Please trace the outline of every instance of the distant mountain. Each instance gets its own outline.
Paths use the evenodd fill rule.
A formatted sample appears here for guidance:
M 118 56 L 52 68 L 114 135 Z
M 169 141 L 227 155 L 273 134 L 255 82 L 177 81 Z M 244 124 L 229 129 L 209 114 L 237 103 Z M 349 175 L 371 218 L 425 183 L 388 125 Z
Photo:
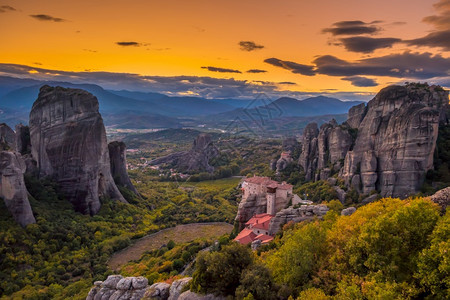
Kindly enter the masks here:
M 170 117 L 157 114 L 137 114 L 134 112 L 127 112 L 126 111 L 119 113 L 106 113 L 102 115 L 106 126 L 111 127 L 125 129 L 146 129 L 151 128 L 155 129 L 162 128 L 181 128 L 182 125 L 178 119 Z
M 123 91 L 108 91 L 97 85 L 91 84 L 75 84 L 67 82 L 41 82 L 37 81 L 31 86 L 26 86 L 10 91 L 3 95 L 0 99 L 0 108 L 5 108 L 30 111 L 33 103 L 37 97 L 39 89 L 43 84 L 47 84 L 51 86 L 58 86 L 83 89 L 95 95 L 99 99 L 101 113 L 117 113 L 123 111 L 134 111 L 140 114 L 144 113 L 155 114 L 174 117 L 192 117 L 219 113 L 233 110 L 235 107 L 227 104 L 201 98 L 191 97 L 170 97 L 156 93 L 147 93 Z M 0 87 L 4 81 L 5 85 L 14 83 L 7 77 L 5 78 L 0 78 Z M 8 91 L 8 89 L 3 90 Z
M 260 118 L 271 119 L 275 119 L 289 117 L 306 117 L 326 115 L 331 115 L 346 114 L 351 107 L 363 102 L 361 101 L 342 101 L 338 99 L 323 96 L 319 96 L 300 100 L 286 97 L 280 98 L 266 105 L 252 108 L 239 108 L 232 111 L 210 116 L 206 119 L 210 120 L 221 121 L 233 120 L 237 118 L 241 120 L 249 120 L 256 121 Z

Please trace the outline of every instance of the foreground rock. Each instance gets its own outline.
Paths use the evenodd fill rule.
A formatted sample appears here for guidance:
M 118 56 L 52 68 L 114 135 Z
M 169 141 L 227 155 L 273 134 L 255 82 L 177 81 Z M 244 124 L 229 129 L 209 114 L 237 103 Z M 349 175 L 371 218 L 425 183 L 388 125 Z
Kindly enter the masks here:
M 188 277 L 177 280 L 175 280 L 172 285 L 162 282 L 155 283 L 149 287 L 148 280 L 144 277 L 124 277 L 120 275 L 111 275 L 104 281 L 95 282 L 88 295 L 86 300 L 127 300 L 150 299 L 167 300 L 190 299 L 220 299 L 218 298 L 186 298 L 186 295 L 182 297 L 185 286 L 188 285 L 192 278 Z M 192 293 L 193 295 L 197 295 L 199 297 L 206 297 L 203 296 Z
M 2 197 L 8 210 L 12 215 L 16 222 L 22 226 L 25 226 L 36 222 L 28 199 L 28 194 L 23 177 L 26 169 L 25 163 L 20 154 L 8 151 L 0 151 L 0 197 Z
M 49 176 L 57 182 L 65 196 L 73 205 L 77 211 L 87 214 L 94 214 L 98 212 L 101 206 L 99 198 L 104 197 L 126 202 L 114 182 L 111 174 L 110 163 L 105 130 L 102 118 L 98 110 L 99 106 L 97 98 L 85 91 L 77 89 L 68 89 L 60 87 L 42 86 L 38 98 L 34 103 L 30 115 L 30 128 L 32 151 L 32 156 L 36 160 L 39 176 L 44 177 Z
M 346 185 L 364 194 L 369 194 L 373 191 L 377 191 L 382 197 L 406 197 L 411 194 L 418 192 L 424 181 L 426 172 L 433 168 L 433 155 L 436 145 L 439 124 L 447 122 L 448 117 L 444 114 L 448 109 L 448 92 L 437 86 L 431 86 L 416 84 L 409 84 L 405 86 L 392 86 L 382 89 L 367 105 L 361 104 L 350 109 L 349 118 L 344 124 L 338 125 L 334 120 L 318 129 L 315 123 L 309 124 L 304 130 L 302 142 L 302 151 L 299 162 L 305 172 L 307 180 L 327 179 L 330 175 L 338 173 L 345 181 Z
M 219 155 L 219 150 L 215 147 L 209 134 L 202 133 L 194 140 L 192 148 L 190 151 L 185 151 L 179 152 L 160 158 L 150 161 L 149 164 L 154 165 L 166 164 L 176 169 L 181 172 L 193 173 L 205 171 L 211 173 L 215 170 L 213 166 L 209 165 L 209 161 Z
M 131 182 L 127 172 L 126 151 L 126 146 L 124 142 L 115 141 L 108 144 L 109 153 L 111 170 L 112 175 L 114 180 L 116 184 L 123 186 L 127 188 L 137 195 L 139 194 L 136 189 Z
M 440 190 L 433 195 L 431 196 L 431 200 L 436 203 L 441 207 L 443 213 L 444 212 L 445 212 L 447 207 L 450 205 L 450 187 L 447 187 L 447 188 Z

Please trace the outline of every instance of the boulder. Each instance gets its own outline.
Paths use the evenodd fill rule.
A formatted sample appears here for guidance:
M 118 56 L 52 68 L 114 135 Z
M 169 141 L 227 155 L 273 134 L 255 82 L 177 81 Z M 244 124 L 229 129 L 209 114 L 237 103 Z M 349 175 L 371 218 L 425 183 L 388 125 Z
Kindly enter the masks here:
M 438 204 L 441 208 L 443 213 L 445 212 L 450 203 L 450 187 L 448 187 L 441 190 L 440 190 L 430 197 L 432 201 Z
M 123 276 L 119 275 L 109 275 L 106 280 L 101 283 L 101 287 L 113 289 L 116 289 L 117 285 L 123 278 Z
M 167 300 L 169 296 L 170 290 L 170 284 L 165 283 L 161 282 L 157 282 L 159 283 L 155 283 L 149 287 L 144 296 L 145 299 L 150 299 Z
M 182 291 L 185 286 L 189 284 L 192 279 L 191 277 L 187 277 L 174 281 L 172 284 L 170 288 L 170 294 L 168 299 L 171 300 L 177 300 L 181 294 Z
M 378 194 L 375 194 L 371 195 L 363 199 L 361 202 L 363 205 L 373 202 L 378 198 Z
M 111 172 L 114 180 L 116 184 L 123 186 L 127 188 L 134 193 L 138 195 L 136 188 L 132 184 L 127 172 L 126 149 L 125 143 L 117 141 L 115 141 L 108 144 L 109 156 L 110 160 Z
M 73 205 L 76 211 L 87 214 L 96 214 L 101 207 L 99 197 L 108 197 L 115 200 L 126 202 L 115 184 L 111 174 L 110 162 L 105 130 L 102 118 L 99 112 L 99 106 L 97 98 L 84 90 L 58 87 L 52 87 L 45 85 L 40 90 L 38 98 L 34 103 L 30 115 L 30 130 L 32 150 L 32 156 L 36 161 L 40 177 L 51 177 L 57 182 L 63 194 Z
M 127 277 L 119 280 L 116 286 L 116 289 L 121 290 L 129 290 L 131 287 L 132 282 L 132 278 L 131 277 Z
M 344 203 L 345 201 L 346 196 L 346 192 L 341 188 L 338 186 L 337 186 L 332 187 L 334 188 L 337 194 L 338 198 L 341 203 Z
M 346 208 L 341 211 L 341 215 L 344 216 L 349 216 L 353 214 L 356 210 L 356 208 L 354 207 L 350 207 Z
M 148 285 L 148 279 L 144 277 L 140 276 L 142 277 L 133 277 L 132 280 L 132 285 L 133 289 L 143 289 L 147 287 Z

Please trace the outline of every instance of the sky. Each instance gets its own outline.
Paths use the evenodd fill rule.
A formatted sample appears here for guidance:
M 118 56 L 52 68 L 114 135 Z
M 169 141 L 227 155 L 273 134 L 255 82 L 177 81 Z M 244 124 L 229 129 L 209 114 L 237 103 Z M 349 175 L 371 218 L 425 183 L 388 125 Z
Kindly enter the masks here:
M 450 88 L 450 0 L 317 0 L 313 1 L 297 0 L 167 0 L 163 1 L 145 0 L 118 1 L 80 0 L 36 1 L 0 0 L 0 75 L 51 80 L 97 83 L 107 88 L 161 92 L 170 95 L 188 95 L 212 98 L 250 98 L 263 92 L 271 97 L 288 96 L 300 98 L 320 94 L 333 95 L 344 100 L 367 99 L 387 85 L 412 81 L 426 82 Z

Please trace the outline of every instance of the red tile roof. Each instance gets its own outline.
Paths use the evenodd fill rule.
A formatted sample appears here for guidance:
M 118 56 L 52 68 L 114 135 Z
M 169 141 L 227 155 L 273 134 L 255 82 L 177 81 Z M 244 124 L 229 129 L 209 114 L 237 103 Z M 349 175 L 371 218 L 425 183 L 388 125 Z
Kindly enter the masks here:
M 257 184 L 265 184 L 276 183 L 276 182 L 272 180 L 268 177 L 253 176 L 255 177 L 251 177 L 244 179 L 245 182 Z
M 237 238 L 233 239 L 241 244 L 245 244 L 243 245 L 250 243 L 255 239 L 256 235 L 251 229 L 245 228 L 235 237 Z
M 282 189 L 289 190 L 293 188 L 293 186 L 289 184 L 284 183 L 282 184 L 278 184 L 277 188 Z
M 269 228 L 270 221 L 273 217 L 272 215 L 265 213 L 263 214 L 259 214 L 252 217 L 246 224 L 249 228 L 253 228 L 262 229 L 267 231 Z
M 261 235 L 256 236 L 254 240 L 258 240 L 257 239 L 261 240 L 262 244 L 268 243 L 272 241 L 274 238 L 271 236 L 263 234 L 259 234 Z

